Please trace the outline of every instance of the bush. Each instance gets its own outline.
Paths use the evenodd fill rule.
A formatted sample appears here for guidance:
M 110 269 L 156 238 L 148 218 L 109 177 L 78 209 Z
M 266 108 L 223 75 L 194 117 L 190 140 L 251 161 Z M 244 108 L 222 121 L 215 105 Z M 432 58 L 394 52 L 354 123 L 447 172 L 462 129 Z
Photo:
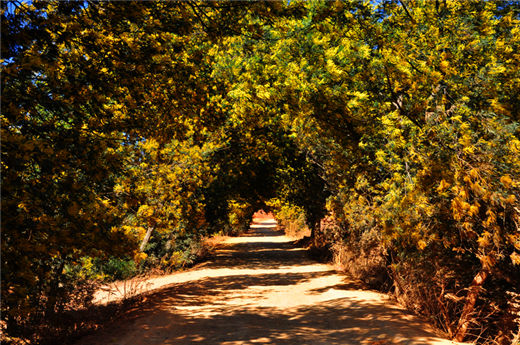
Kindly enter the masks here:
M 98 261 L 100 271 L 104 276 L 107 281 L 123 280 L 128 279 L 136 275 L 138 271 L 135 261 L 132 259 L 127 258 L 123 259 L 112 257 L 105 262 Z
M 252 218 L 254 212 L 253 208 L 251 204 L 243 201 L 233 200 L 228 201 L 228 222 L 227 235 L 238 235 L 245 232 L 249 229 L 250 222 Z
M 295 238 L 302 238 L 306 236 L 310 236 L 310 230 L 307 225 L 305 212 L 303 208 L 278 199 L 272 199 L 267 204 L 272 209 L 280 228 L 284 231 L 287 236 Z

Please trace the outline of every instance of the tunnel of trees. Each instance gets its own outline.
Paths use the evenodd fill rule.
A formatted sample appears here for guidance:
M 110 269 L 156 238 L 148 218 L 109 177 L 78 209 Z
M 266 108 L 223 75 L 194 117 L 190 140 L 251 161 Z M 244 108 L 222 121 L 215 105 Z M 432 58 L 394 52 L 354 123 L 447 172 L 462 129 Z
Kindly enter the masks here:
M 354 260 L 352 270 L 384 273 L 378 287 L 393 291 L 413 311 L 429 316 L 432 322 L 458 340 L 479 338 L 508 343 L 518 331 L 520 289 L 520 5 L 516 2 L 386 0 L 382 1 L 180 2 L 120 2 L 2 1 L 1 83 L 2 215 L 2 326 L 14 337 L 22 336 L 35 320 L 63 311 L 90 280 L 119 278 L 157 266 L 169 271 L 192 261 L 201 238 L 215 233 L 237 234 L 246 229 L 255 209 L 270 208 L 281 222 L 303 220 L 312 230 L 312 245 L 358 257 L 374 257 L 373 266 L 362 268 Z

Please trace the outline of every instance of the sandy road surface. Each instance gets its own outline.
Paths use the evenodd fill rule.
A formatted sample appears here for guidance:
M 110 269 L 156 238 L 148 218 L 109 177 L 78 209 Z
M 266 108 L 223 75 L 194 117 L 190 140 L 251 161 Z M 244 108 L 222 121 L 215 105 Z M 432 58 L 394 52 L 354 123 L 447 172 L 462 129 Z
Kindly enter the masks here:
M 227 239 L 217 252 L 216 258 L 195 270 L 158 278 L 148 285 L 159 289 L 147 297 L 147 301 L 104 330 L 82 339 L 77 345 L 98 344 L 136 345 L 145 344 L 314 344 L 357 344 L 376 345 L 399 344 L 415 345 L 454 344 L 438 337 L 427 325 L 388 301 L 386 296 L 379 293 L 359 290 L 343 276 L 335 272 L 331 266 L 317 263 L 308 258 L 304 250 L 293 246 L 290 239 L 272 229 L 273 221 L 265 220 L 259 224 L 253 224 L 251 231 L 243 237 Z M 97 297 L 100 301 L 108 296 L 101 294 Z

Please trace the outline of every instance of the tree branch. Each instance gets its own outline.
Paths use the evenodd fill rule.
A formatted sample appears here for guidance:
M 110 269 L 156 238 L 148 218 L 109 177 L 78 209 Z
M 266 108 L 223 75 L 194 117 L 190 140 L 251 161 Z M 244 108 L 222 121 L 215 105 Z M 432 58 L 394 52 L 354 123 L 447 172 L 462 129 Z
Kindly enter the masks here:
M 407 15 L 415 25 L 416 21 L 415 20 L 408 10 L 406 6 L 402 0 L 399 0 L 400 5 L 401 4 L 405 11 Z

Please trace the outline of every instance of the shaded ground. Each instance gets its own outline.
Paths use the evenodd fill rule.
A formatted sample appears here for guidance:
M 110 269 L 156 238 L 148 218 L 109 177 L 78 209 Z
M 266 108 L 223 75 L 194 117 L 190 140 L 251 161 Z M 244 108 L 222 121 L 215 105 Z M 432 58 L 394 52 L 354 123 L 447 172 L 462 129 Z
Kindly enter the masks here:
M 148 296 L 144 303 L 130 311 L 121 319 L 100 332 L 82 339 L 77 345 L 98 344 L 226 344 L 367 344 L 376 345 L 395 344 L 424 345 L 453 343 L 439 337 L 422 322 L 388 301 L 386 296 L 379 293 L 359 290 L 354 284 L 335 272 L 331 266 L 317 263 L 308 258 L 303 248 L 295 248 L 289 239 L 272 228 L 275 224 L 272 220 L 264 220 L 252 225 L 251 232 L 241 237 L 227 239 L 217 252 L 216 258 L 191 271 L 159 278 L 161 282 L 153 281 L 147 286 L 163 287 Z M 114 298 L 114 294 L 104 294 L 98 295 L 98 300 Z

